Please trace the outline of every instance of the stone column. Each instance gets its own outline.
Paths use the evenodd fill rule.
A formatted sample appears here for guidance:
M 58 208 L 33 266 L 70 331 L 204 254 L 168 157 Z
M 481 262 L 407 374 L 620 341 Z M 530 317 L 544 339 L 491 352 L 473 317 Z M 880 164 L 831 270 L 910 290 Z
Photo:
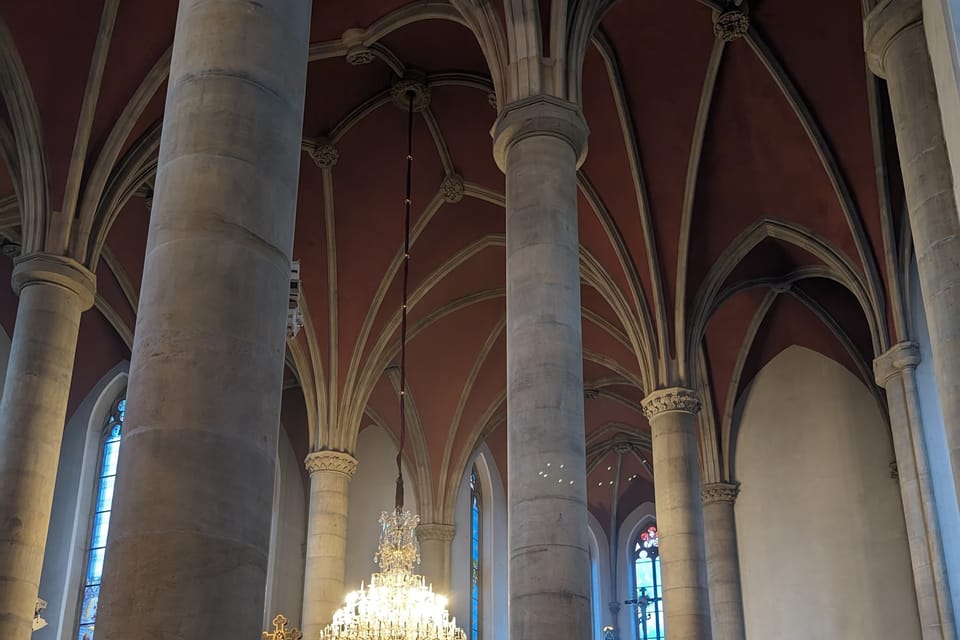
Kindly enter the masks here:
M 951 603 L 950 589 L 946 575 L 946 566 L 924 436 L 914 369 L 920 361 L 919 349 L 915 343 L 904 342 L 896 345 L 874 361 L 874 370 L 877 381 L 886 391 L 893 441 L 921 625 L 924 640 L 946 640 L 955 638 L 955 623 Z
M 703 486 L 701 493 L 705 531 L 705 544 L 713 640 L 745 640 L 745 630 L 739 561 L 734 510 L 735 501 L 739 491 L 739 484 L 725 483 L 714 483 Z
M 311 0 L 180 0 L 127 396 L 127 412 L 97 622 L 97 640 L 260 638 L 270 533 L 295 211 L 298 184 Z
M 591 637 L 591 585 L 587 531 L 581 323 L 576 170 L 586 151 L 587 128 L 578 106 L 542 95 L 506 106 L 493 128 L 495 158 L 506 175 L 507 401 L 508 440 L 510 591 L 509 595 L 510 637 L 518 640 L 549 640 Z
M 418 526 L 416 532 L 420 547 L 421 559 L 420 569 L 428 584 L 432 584 L 434 591 L 447 597 L 451 597 L 450 584 L 452 549 L 452 544 L 455 534 L 455 529 L 454 525 L 439 523 L 426 523 Z
M 0 638 L 7 640 L 26 640 L 30 638 L 43 561 L 81 315 L 94 301 L 95 275 L 71 259 L 51 255 L 34 254 L 16 259 L 12 280 L 13 288 L 20 296 L 3 394 L 0 400 Z
M 669 388 L 652 392 L 643 400 L 643 410 L 651 425 L 656 509 L 663 585 L 663 601 L 665 630 L 671 640 L 710 640 L 710 615 L 704 535 L 704 519 L 702 511 L 696 415 L 700 407 L 699 395 L 690 389 Z
M 885 0 L 876 6 L 865 19 L 865 42 L 868 62 L 875 74 L 886 78 L 890 99 L 925 312 L 930 334 L 934 366 L 954 479 L 960 496 L 960 225 L 935 83 L 921 17 L 921 0 Z
M 305 638 L 316 638 L 327 624 L 332 620 L 333 614 L 343 603 L 345 594 L 344 584 L 349 490 L 349 482 L 356 470 L 358 462 L 350 454 L 336 451 L 318 451 L 309 454 L 305 461 L 311 484 L 307 536 L 305 575 L 301 629 Z

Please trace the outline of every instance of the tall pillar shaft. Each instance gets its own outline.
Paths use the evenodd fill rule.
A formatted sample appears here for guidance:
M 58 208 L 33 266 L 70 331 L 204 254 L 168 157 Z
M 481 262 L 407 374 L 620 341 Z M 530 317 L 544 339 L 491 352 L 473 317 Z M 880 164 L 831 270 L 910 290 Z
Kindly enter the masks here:
M 311 490 L 310 495 L 301 629 L 305 638 L 316 638 L 332 618 L 335 611 L 343 602 L 345 594 L 344 583 L 349 492 L 349 482 L 357 468 L 357 462 L 350 454 L 334 451 L 319 451 L 307 455 L 306 468 L 310 475 Z
M 735 523 L 734 504 L 739 491 L 738 484 L 722 483 L 703 485 L 701 493 L 705 531 L 705 546 L 711 617 L 712 640 L 745 640 L 745 629 L 739 560 Z
M 20 296 L 0 410 L 0 638 L 7 640 L 26 640 L 30 638 L 42 567 L 80 322 L 81 313 L 92 305 L 95 286 L 94 275 L 72 260 L 54 256 L 36 254 L 17 259 L 12 280 Z
M 887 80 L 899 154 L 926 318 L 929 327 L 934 366 L 954 479 L 960 496 L 960 221 L 954 195 L 952 177 L 943 130 L 934 77 L 921 18 L 921 0 L 885 0 L 865 18 L 865 40 L 868 60 L 873 71 Z
M 876 380 L 886 391 L 900 487 L 922 632 L 924 640 L 946 640 L 955 638 L 955 625 L 946 573 L 946 566 L 924 436 L 914 370 L 920 361 L 919 351 L 915 343 L 900 343 L 873 361 Z
M 588 638 L 591 634 L 590 576 L 587 525 L 576 169 L 586 146 L 587 129 L 578 107 L 543 95 L 507 106 L 493 128 L 495 156 L 506 177 L 507 383 L 510 580 L 510 637 L 516 640 L 554 640 L 558 638 Z
M 292 243 L 298 180 L 311 1 L 307 0 L 180 0 L 128 390 L 125 426 L 97 620 L 97 640 L 138 638 L 190 640 L 260 637 L 271 523 L 276 445 L 279 420 Z
M 433 585 L 434 591 L 449 597 L 452 553 L 452 544 L 455 534 L 455 529 L 454 525 L 439 523 L 426 523 L 418 526 L 416 531 L 421 553 L 421 564 L 420 571 L 428 583 Z
M 696 417 L 700 404 L 697 394 L 689 389 L 671 388 L 653 392 L 643 400 L 643 409 L 651 425 L 656 507 L 663 586 L 664 625 L 670 640 L 710 640 L 710 615 L 704 539 L 704 518 L 702 510 Z

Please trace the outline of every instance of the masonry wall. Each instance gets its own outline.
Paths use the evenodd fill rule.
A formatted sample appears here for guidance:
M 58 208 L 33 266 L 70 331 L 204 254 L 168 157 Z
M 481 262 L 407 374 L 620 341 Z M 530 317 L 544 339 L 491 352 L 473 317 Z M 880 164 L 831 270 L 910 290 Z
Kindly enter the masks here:
M 792 640 L 819 638 L 866 640 L 877 638 L 920 639 L 919 624 L 898 484 L 891 476 L 892 446 L 887 425 L 877 402 L 860 380 L 834 361 L 801 347 L 790 347 L 775 358 L 755 378 L 745 397 L 735 456 L 737 478 L 742 484 L 736 508 L 747 637 Z

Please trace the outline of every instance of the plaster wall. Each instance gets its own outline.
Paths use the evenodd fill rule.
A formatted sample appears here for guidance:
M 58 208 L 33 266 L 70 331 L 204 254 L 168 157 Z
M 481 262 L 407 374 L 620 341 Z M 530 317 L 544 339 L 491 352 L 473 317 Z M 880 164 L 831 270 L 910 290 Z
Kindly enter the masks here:
M 808 349 L 791 346 L 762 369 L 746 392 L 735 455 L 741 491 L 735 506 L 747 637 L 798 640 L 810 638 L 865 640 L 882 637 L 920 640 L 920 631 L 899 488 L 889 472 L 893 454 L 888 427 L 877 402 L 864 384 L 838 363 Z
M 933 366 L 930 340 L 924 313 L 916 265 L 914 261 L 910 275 L 910 303 L 913 338 L 919 345 L 921 360 L 916 370 L 916 379 L 928 459 L 946 563 L 947 578 L 950 585 L 955 620 L 960 620 L 960 515 L 950 461 L 939 396 Z
M 128 362 L 123 362 L 105 375 L 87 395 L 67 422 L 64 432 L 39 591 L 39 596 L 48 602 L 47 608 L 41 615 L 48 622 L 48 626 L 35 632 L 32 637 L 38 640 L 71 640 L 75 636 L 93 507 L 94 487 L 103 428 L 113 404 L 126 388 Z
M 300 628 L 304 580 L 306 533 L 306 500 L 303 465 L 297 458 L 285 429 L 281 428 L 278 439 L 277 468 L 267 587 L 265 602 L 265 629 L 273 628 L 266 625 L 280 612 L 285 615 L 293 628 Z
M 380 528 L 378 522 L 381 512 L 393 510 L 394 506 L 397 447 L 389 435 L 380 427 L 371 425 L 360 431 L 354 456 L 358 462 L 357 472 L 350 481 L 345 572 L 345 588 L 347 592 L 359 589 L 361 582 L 368 583 L 372 572 L 379 570 L 373 558 L 378 547 Z M 406 508 L 419 513 L 414 487 L 414 478 L 404 464 L 405 491 L 404 500 Z
M 10 340 L 3 328 L 0 326 L 0 395 L 2 395 L 10 349 Z
M 451 591 L 448 595 L 450 614 L 456 617 L 459 626 L 466 630 L 470 623 L 470 502 L 469 479 L 470 470 L 476 463 L 482 494 L 481 551 L 481 640 L 507 640 L 509 631 L 508 616 L 495 613 L 507 611 L 508 603 L 507 575 L 508 571 L 507 516 L 505 493 L 499 470 L 489 449 L 484 445 L 467 468 L 459 486 L 455 512 L 455 536 L 452 544 L 451 563 Z

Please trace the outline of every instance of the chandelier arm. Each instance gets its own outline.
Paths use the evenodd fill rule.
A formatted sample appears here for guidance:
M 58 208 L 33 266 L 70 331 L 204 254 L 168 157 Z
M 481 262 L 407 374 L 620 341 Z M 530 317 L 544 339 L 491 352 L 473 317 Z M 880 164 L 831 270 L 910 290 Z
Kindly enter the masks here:
M 406 193 L 404 202 L 405 208 L 401 319 L 400 352 L 400 427 L 398 451 L 396 460 L 397 470 L 395 505 L 398 514 L 403 510 L 404 502 L 404 487 L 402 465 L 402 459 L 406 435 L 406 419 L 405 410 L 406 388 L 406 358 L 407 322 L 410 237 L 410 229 L 412 186 L 412 165 L 413 159 L 412 148 L 414 103 L 415 93 L 411 90 L 406 93 L 408 99 L 406 175 Z

